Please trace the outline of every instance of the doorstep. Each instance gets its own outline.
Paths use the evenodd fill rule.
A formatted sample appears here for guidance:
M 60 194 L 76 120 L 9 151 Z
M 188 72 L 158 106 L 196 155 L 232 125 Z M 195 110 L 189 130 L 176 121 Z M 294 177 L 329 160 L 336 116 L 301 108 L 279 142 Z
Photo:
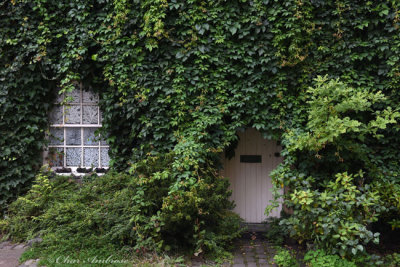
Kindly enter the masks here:
M 267 232 L 269 228 L 269 225 L 266 223 L 243 223 L 240 225 L 248 231 L 251 232 Z

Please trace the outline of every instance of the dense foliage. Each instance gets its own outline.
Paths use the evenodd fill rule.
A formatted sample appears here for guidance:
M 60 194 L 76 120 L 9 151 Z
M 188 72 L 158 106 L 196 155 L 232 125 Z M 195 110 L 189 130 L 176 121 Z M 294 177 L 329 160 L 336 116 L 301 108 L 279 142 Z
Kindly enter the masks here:
M 320 250 L 315 250 L 317 251 L 309 250 L 304 257 L 304 261 L 307 262 L 307 266 L 318 267 L 356 267 L 358 266 L 354 263 L 341 258 L 337 255 L 330 255 L 325 252 L 326 251 Z
M 43 138 L 47 123 L 47 116 L 52 98 L 50 88 L 54 87 L 54 82 L 46 78 L 42 72 L 42 65 L 29 63 L 38 52 L 40 45 L 37 41 L 37 34 L 31 30 L 38 27 L 39 21 L 21 24 L 23 18 L 30 16 L 34 13 L 32 10 L 12 9 L 6 6 L 12 4 L 2 1 L 0 5 L 0 22 L 2 26 L 0 30 L 0 212 L 8 201 L 28 188 L 36 173 L 40 169 L 41 161 L 39 155 L 44 146 Z
M 233 1 L 123 0 L 119 1 L 93 0 L 77 1 L 14 0 L 0 2 L 0 51 L 1 57 L 0 84 L 0 171 L 1 201 L 5 201 L 22 189 L 31 178 L 38 161 L 37 153 L 43 143 L 43 132 L 50 89 L 56 85 L 68 91 L 74 80 L 80 80 L 101 92 L 101 104 L 104 114 L 104 128 L 108 135 L 114 167 L 120 170 L 127 169 L 131 163 L 173 151 L 175 157 L 165 170 L 172 174 L 173 180 L 168 186 L 169 196 L 179 195 L 183 197 L 196 190 L 202 169 L 213 168 L 216 172 L 220 152 L 237 142 L 236 130 L 252 126 L 271 138 L 280 139 L 285 147 L 285 161 L 274 177 L 277 186 L 284 185 L 289 188 L 285 203 L 296 210 L 288 224 L 293 234 L 301 240 L 320 240 L 324 233 L 335 235 L 342 230 L 329 227 L 321 233 L 319 228 L 309 228 L 300 238 L 295 221 L 305 219 L 312 224 L 321 216 L 332 213 L 327 209 L 335 205 L 323 206 L 322 198 L 338 192 L 346 202 L 336 207 L 338 217 L 354 218 L 356 233 L 343 237 L 353 242 L 337 249 L 346 255 L 362 251 L 352 238 L 361 235 L 359 227 L 377 219 L 390 222 L 397 228 L 399 180 L 399 144 L 396 109 L 399 102 L 400 63 L 399 2 L 391 0 L 379 1 L 354 1 L 350 0 L 324 1 L 275 0 Z M 303 211 L 309 203 L 298 200 L 306 192 L 310 192 L 320 214 L 311 215 Z M 327 104 L 318 109 L 325 96 L 318 89 L 331 89 Z M 379 207 L 378 213 L 372 215 L 363 198 L 368 198 L 372 207 Z M 336 84 L 314 80 L 319 75 L 335 80 Z M 180 202 L 171 201 L 171 210 L 179 209 Z M 357 214 L 360 204 L 366 213 Z M 336 177 L 344 178 L 335 183 Z M 347 188 L 341 186 L 344 179 Z
M 371 241 L 379 244 L 379 233 L 373 233 L 369 227 L 381 217 L 390 218 L 393 227 L 398 226 L 400 215 L 398 207 L 400 196 L 398 180 L 397 159 L 384 165 L 379 160 L 378 147 L 382 147 L 386 141 L 384 135 L 390 129 L 397 131 L 393 126 L 400 114 L 385 103 L 388 99 L 379 91 L 374 93 L 349 87 L 342 83 L 334 80 L 327 82 L 326 78 L 318 77 L 316 87 L 308 90 L 309 97 L 307 110 L 308 120 L 305 127 L 298 129 L 290 129 L 284 135 L 286 161 L 275 173 L 275 178 L 292 189 L 288 195 L 286 203 L 288 207 L 294 207 L 293 215 L 280 223 L 285 225 L 291 230 L 291 235 L 302 241 L 311 239 L 325 249 L 342 256 L 363 253 L 367 244 Z M 390 164 L 394 165 L 390 172 L 386 169 Z M 295 168 L 299 157 L 302 163 Z
M 282 267 L 298 267 L 300 266 L 298 262 L 297 261 L 296 256 L 293 251 L 290 251 L 286 249 L 280 248 L 279 248 L 274 256 L 274 262 L 277 266 Z
M 174 176 L 165 170 L 172 157 L 151 158 L 138 165 L 134 175 L 111 172 L 103 176 L 85 180 L 79 185 L 74 178 L 44 173 L 38 175 L 30 191 L 11 204 L 5 220 L 0 220 L 0 233 L 6 234 L 15 240 L 22 241 L 41 236 L 43 240 L 33 256 L 42 258 L 47 266 L 54 259 L 61 255 L 83 260 L 91 254 L 101 252 L 105 258 L 118 251 L 123 252 L 120 256 L 131 257 L 134 251 L 142 253 L 155 250 L 180 251 L 185 250 L 192 253 L 211 252 L 223 256 L 224 250 L 231 245 L 231 241 L 240 234 L 239 217 L 228 210 L 233 204 L 227 200 L 227 180 L 204 172 L 196 187 L 189 192 L 181 194 L 168 194 L 168 188 L 174 181 Z M 177 201 L 177 205 L 171 205 L 170 201 Z

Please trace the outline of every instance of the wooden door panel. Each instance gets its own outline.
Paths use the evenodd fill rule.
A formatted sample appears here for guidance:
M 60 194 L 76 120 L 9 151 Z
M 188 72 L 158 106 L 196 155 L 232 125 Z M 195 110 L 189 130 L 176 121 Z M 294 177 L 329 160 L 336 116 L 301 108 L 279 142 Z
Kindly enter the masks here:
M 269 174 L 281 161 L 281 158 L 275 157 L 275 153 L 281 151 L 274 141 L 264 139 L 260 133 L 254 129 L 248 129 L 244 132 L 238 132 L 240 139 L 238 145 L 235 151 L 235 155 L 231 160 L 224 159 L 224 169 L 223 174 L 230 179 L 230 188 L 232 191 L 232 199 L 236 205 L 234 211 L 238 213 L 246 222 L 259 223 L 266 219 L 264 211 L 269 202 L 273 198 L 270 189 L 272 186 Z M 250 163 L 240 162 L 240 155 L 261 155 L 261 163 Z M 278 217 L 280 212 L 280 208 L 273 212 L 272 216 Z M 252 157 L 246 157 L 251 160 Z

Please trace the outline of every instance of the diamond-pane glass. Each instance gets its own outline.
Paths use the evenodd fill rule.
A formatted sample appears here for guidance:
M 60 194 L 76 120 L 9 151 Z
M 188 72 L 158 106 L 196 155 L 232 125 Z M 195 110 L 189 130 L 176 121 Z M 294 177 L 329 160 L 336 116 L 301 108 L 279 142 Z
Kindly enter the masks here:
M 83 124 L 98 124 L 98 107 L 96 106 L 83 106 Z
M 66 148 L 66 165 L 72 167 L 77 167 L 81 166 L 81 155 L 82 151 L 81 148 Z
M 99 128 L 89 127 L 87 128 L 83 128 L 84 134 L 84 145 L 98 145 L 99 143 L 98 138 L 99 140 L 99 138 L 95 136 L 95 131 Z
M 81 145 L 81 128 L 79 127 L 73 127 L 69 128 L 66 128 L 66 145 Z
M 99 154 L 99 149 L 97 148 L 84 148 L 84 166 L 87 167 L 98 167 Z
M 108 167 L 109 165 L 109 159 L 110 161 L 108 151 L 110 149 L 106 148 L 101 148 L 101 165 L 104 167 Z
M 81 107 L 79 106 L 70 106 L 65 108 L 65 123 L 68 124 L 80 124 L 81 122 Z
M 53 127 L 51 128 L 50 129 L 50 135 L 49 139 L 50 143 L 48 144 L 53 145 L 63 145 L 64 143 L 64 128 L 57 128 Z
M 52 147 L 54 148 L 49 148 L 48 158 L 48 162 L 50 167 L 62 167 L 64 162 L 64 157 L 63 148 L 56 148 Z
M 63 122 L 63 107 L 58 105 L 57 105 L 53 107 L 52 111 L 51 111 L 49 116 L 49 120 L 51 124 L 62 124 Z

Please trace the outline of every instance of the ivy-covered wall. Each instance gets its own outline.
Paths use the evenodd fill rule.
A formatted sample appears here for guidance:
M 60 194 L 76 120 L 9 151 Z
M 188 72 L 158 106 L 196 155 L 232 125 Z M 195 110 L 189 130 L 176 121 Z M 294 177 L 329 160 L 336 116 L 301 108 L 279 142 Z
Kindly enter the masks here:
M 377 111 L 390 107 L 396 111 L 399 102 L 400 62 L 399 2 L 391 0 L 381 1 L 325 0 L 305 1 L 296 0 L 286 1 L 271 0 L 237 1 L 183 1 L 173 0 L 115 1 L 97 0 L 75 1 L 13 0 L 3 2 L 0 11 L 0 49 L 1 55 L 0 116 L 1 204 L 22 189 L 36 168 L 46 126 L 46 113 L 51 102 L 50 91 L 57 85 L 69 91 L 72 80 L 82 80 L 100 91 L 102 108 L 104 113 L 104 128 L 109 137 L 113 166 L 120 170 L 148 156 L 174 152 L 175 158 L 170 167 L 177 181 L 168 189 L 173 193 L 188 190 L 197 184 L 196 171 L 211 159 L 216 162 L 209 167 L 216 169 L 218 164 L 218 153 L 235 143 L 237 129 L 253 126 L 269 138 L 283 139 L 282 134 L 298 129 L 307 130 L 309 108 L 307 87 L 319 85 L 314 79 L 319 75 L 339 80 L 359 92 L 372 93 L 380 91 L 387 97 L 370 108 Z M 383 176 L 399 184 L 397 176 L 400 140 L 395 123 L 389 121 L 378 131 L 385 136 L 379 142 L 367 135 L 365 145 L 374 156 L 368 167 L 357 163 L 371 180 Z M 328 180 L 339 171 L 352 170 L 353 157 L 347 157 L 345 162 L 337 161 L 332 165 L 332 157 L 315 157 L 315 153 L 302 153 L 300 157 L 290 157 L 287 151 L 287 169 L 303 169 L 303 175 L 309 175 L 327 160 L 332 168 L 320 175 L 322 180 Z M 278 177 L 286 184 L 291 174 Z M 350 110 L 342 116 L 350 116 L 355 111 Z M 334 156 L 334 149 L 326 151 Z M 316 183 L 315 190 L 322 185 Z
M 13 199 L 27 189 L 41 165 L 40 153 L 44 146 L 43 138 L 47 123 L 47 113 L 50 107 L 51 97 L 50 88 L 54 87 L 55 81 L 47 78 L 44 72 L 46 68 L 44 65 L 36 64 L 40 58 L 37 53 L 40 45 L 37 41 L 36 31 L 40 21 L 32 21 L 28 24 L 24 18 L 35 16 L 36 12 L 26 9 L 10 8 L 11 2 L 1 2 L 0 15 L 1 26 L 0 35 L 0 136 L 0 209 L 4 208 L 8 200 Z

